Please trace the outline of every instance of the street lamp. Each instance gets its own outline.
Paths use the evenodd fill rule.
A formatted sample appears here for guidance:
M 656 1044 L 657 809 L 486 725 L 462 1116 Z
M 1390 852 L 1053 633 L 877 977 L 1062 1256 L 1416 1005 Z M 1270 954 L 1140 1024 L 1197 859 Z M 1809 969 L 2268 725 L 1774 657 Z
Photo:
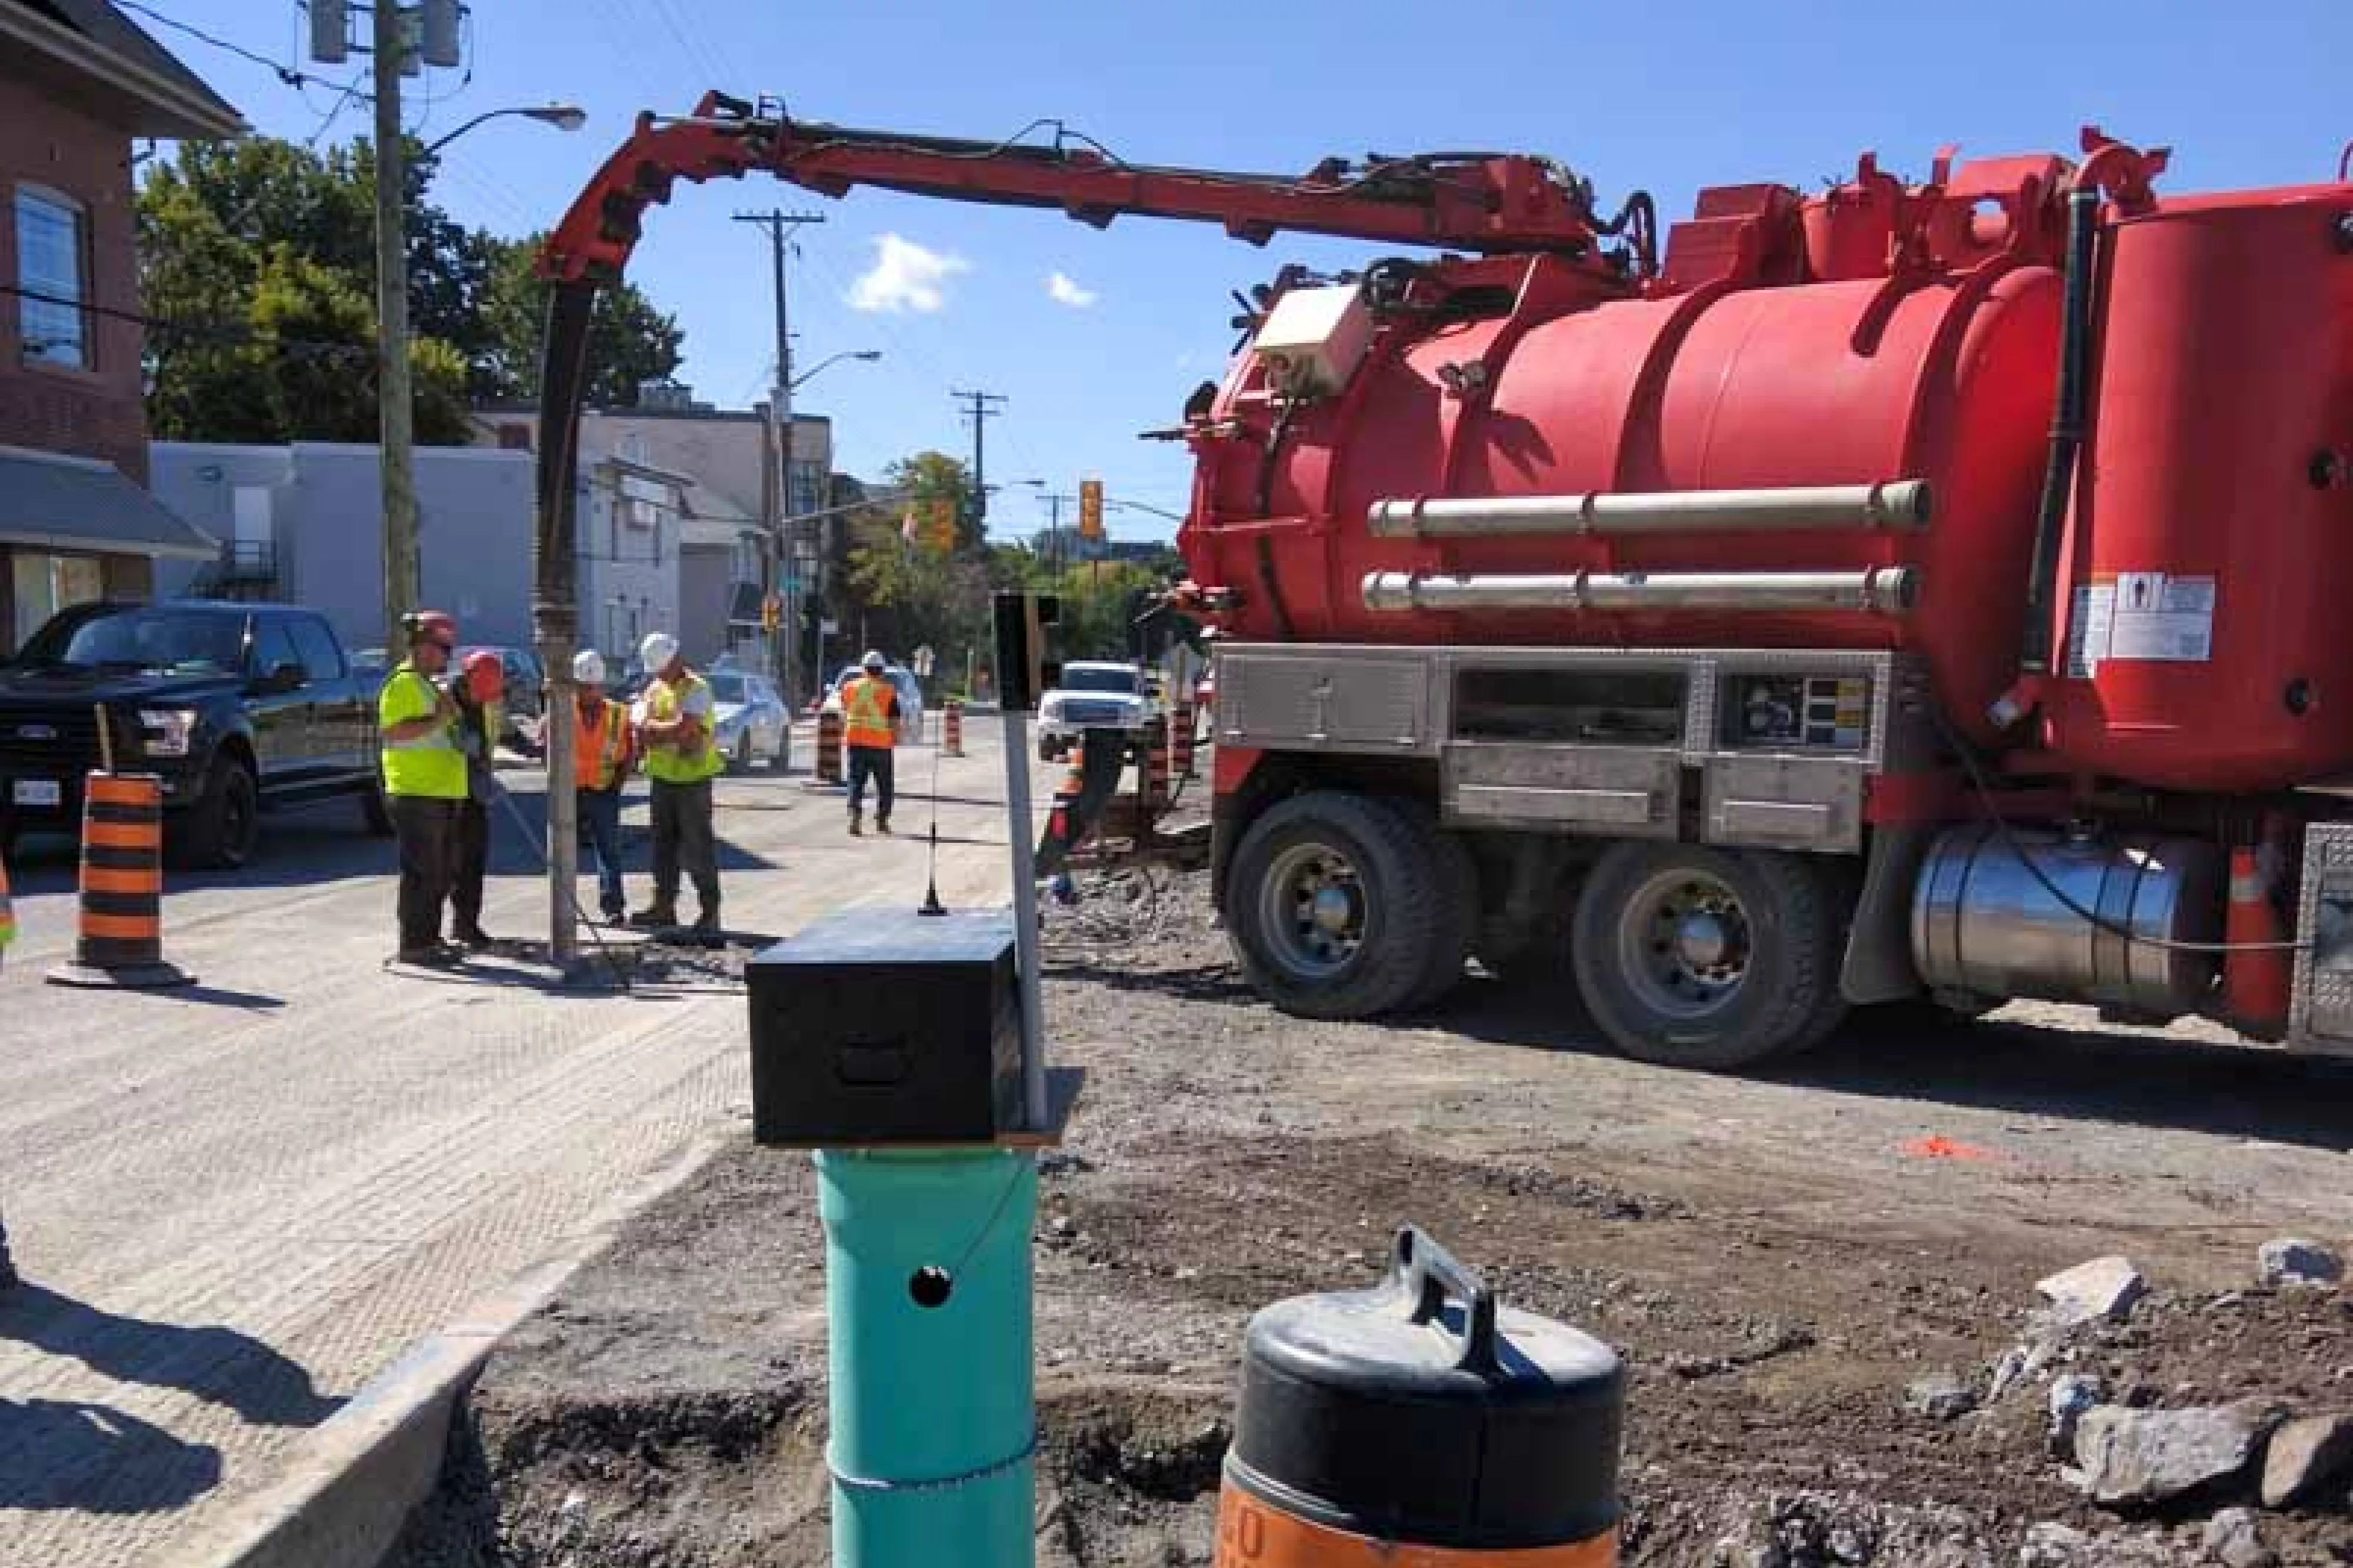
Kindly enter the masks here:
M 425 147 L 422 155 L 429 157 L 471 130 L 490 120 L 509 116 L 531 119 L 567 132 L 576 132 L 585 125 L 587 116 L 584 109 L 573 104 L 550 104 L 537 107 L 509 107 L 491 110 L 475 116 Z
M 413 385 L 411 376 L 403 165 L 405 152 L 399 117 L 399 73 L 404 49 L 400 8 L 387 1 L 376 8 L 375 78 L 377 96 L 375 157 L 378 384 L 386 648 L 403 647 L 401 618 L 417 606 L 421 577 L 413 451 Z M 569 132 L 586 123 L 586 111 L 572 104 L 495 109 L 476 116 L 422 150 L 427 160 L 479 124 L 503 116 L 525 117 Z
M 881 350 L 862 350 L 837 353 L 820 361 L 808 370 L 792 377 L 787 384 L 788 390 L 797 390 L 830 365 L 848 360 L 872 363 L 880 361 L 882 357 Z

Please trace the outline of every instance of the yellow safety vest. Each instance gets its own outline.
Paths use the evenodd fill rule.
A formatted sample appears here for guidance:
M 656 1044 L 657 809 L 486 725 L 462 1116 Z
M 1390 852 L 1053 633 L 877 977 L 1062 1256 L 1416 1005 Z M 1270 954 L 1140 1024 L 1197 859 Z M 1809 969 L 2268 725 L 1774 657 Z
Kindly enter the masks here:
M 466 759 L 451 725 L 442 725 L 414 740 L 396 742 L 386 732 L 395 725 L 432 716 L 438 708 L 438 690 L 409 662 L 402 662 L 387 679 L 380 693 L 378 705 L 382 766 L 386 793 L 392 796 L 464 800 L 469 795 Z
M 889 703 L 896 690 L 886 678 L 862 675 L 843 687 L 844 738 L 848 746 L 888 749 L 895 746 L 896 730 L 889 711 Z
M 691 752 L 678 745 L 649 743 L 644 772 L 654 781 L 684 785 L 708 779 L 725 770 L 725 760 L 717 750 L 712 732 L 712 708 L 707 683 L 691 670 L 678 688 L 658 679 L 647 688 L 647 715 L 649 722 L 667 723 L 681 716 L 689 699 L 699 690 L 704 695 L 701 736 Z

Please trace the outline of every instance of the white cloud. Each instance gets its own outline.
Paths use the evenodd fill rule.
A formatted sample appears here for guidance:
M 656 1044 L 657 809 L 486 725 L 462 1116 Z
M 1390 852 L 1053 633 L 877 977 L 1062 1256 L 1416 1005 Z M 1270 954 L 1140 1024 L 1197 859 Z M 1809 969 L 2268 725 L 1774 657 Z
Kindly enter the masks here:
M 1061 271 L 1054 271 L 1047 280 L 1048 294 L 1058 302 L 1074 309 L 1085 309 L 1095 303 L 1099 298 L 1098 293 L 1085 289 Z
M 955 254 L 934 251 L 891 232 L 875 240 L 878 255 L 875 266 L 854 280 L 847 300 L 852 308 L 863 312 L 936 314 L 947 304 L 944 285 L 949 279 L 971 269 L 970 263 Z

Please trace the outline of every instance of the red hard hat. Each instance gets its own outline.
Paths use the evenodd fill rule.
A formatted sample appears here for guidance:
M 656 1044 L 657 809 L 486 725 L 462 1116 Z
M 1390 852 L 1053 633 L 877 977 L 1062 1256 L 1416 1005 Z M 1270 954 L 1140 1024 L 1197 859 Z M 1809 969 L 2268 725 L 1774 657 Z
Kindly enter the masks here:
M 468 656 L 461 666 L 468 694 L 478 704 L 487 704 L 500 700 L 503 693 L 503 670 L 501 658 L 494 653 L 483 649 Z
M 454 646 L 457 634 L 455 618 L 444 612 L 430 610 L 418 610 L 405 617 L 412 639 L 434 641 L 446 649 Z

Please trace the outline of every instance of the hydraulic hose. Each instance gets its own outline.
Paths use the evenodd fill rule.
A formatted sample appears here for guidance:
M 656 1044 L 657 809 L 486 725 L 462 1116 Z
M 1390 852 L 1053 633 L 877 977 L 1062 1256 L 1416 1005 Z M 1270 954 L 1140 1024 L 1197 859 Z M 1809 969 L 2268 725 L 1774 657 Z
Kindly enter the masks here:
M 2091 298 L 2101 198 L 2097 188 L 2079 186 L 2069 195 L 2059 375 L 2046 469 L 2038 509 L 2021 652 L 2021 671 L 2029 675 L 2050 674 L 2053 647 L 2052 632 L 2053 605 L 2058 589 L 2061 537 L 2076 473 L 2084 429 L 2091 325 Z

